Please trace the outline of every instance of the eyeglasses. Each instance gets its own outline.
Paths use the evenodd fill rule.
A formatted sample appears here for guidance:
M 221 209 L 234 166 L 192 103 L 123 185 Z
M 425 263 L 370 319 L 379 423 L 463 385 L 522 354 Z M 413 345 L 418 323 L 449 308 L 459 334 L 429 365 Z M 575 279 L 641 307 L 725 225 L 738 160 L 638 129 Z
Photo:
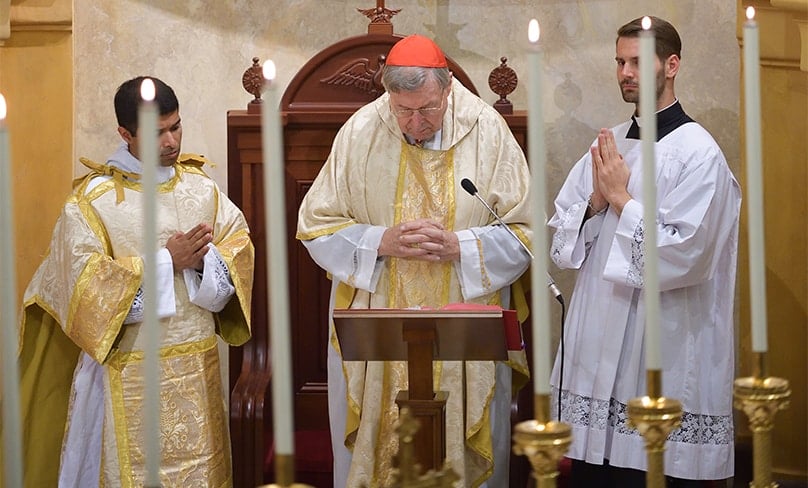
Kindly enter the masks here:
M 408 118 L 413 116 L 417 112 L 423 117 L 428 117 L 438 112 L 444 108 L 446 97 L 442 95 L 440 106 L 436 107 L 425 107 L 417 109 L 411 109 L 407 108 L 403 109 L 395 109 L 391 107 L 391 112 L 398 118 Z

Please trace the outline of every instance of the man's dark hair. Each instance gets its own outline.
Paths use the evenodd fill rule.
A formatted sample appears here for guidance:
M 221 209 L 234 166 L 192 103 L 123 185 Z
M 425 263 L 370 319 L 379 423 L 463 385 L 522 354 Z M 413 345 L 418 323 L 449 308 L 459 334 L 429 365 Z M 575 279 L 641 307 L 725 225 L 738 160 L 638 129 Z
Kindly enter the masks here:
M 657 17 L 649 16 L 651 23 L 650 30 L 654 33 L 656 40 L 655 44 L 657 57 L 664 62 L 670 55 L 674 54 L 681 59 L 681 38 L 673 25 L 666 21 Z M 618 29 L 617 38 L 625 38 L 638 37 L 642 29 L 642 16 L 629 22 Z
M 141 93 L 141 85 L 144 79 L 149 78 L 155 83 L 155 99 L 161 116 L 171 113 L 179 109 L 178 100 L 172 88 L 157 78 L 153 77 L 139 76 L 121 84 L 117 90 L 114 99 L 114 107 L 119 126 L 124 128 L 133 136 L 137 136 L 138 120 L 138 107 L 142 100 Z

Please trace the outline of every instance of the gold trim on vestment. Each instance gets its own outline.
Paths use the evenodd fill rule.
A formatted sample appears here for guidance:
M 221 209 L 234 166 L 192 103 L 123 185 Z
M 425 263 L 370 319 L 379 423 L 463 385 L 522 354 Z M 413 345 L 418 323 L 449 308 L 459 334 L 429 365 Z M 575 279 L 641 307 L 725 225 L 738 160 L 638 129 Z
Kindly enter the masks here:
M 352 220 L 347 222 L 325 228 L 315 232 L 306 233 L 296 232 L 296 239 L 298 240 L 305 241 L 315 239 L 315 238 L 333 234 L 343 229 L 353 225 L 357 225 L 355 221 Z
M 476 240 L 476 244 L 479 256 L 479 264 L 481 276 L 481 285 L 484 290 L 490 294 L 492 285 L 486 269 L 485 262 L 484 251 L 481 240 L 478 237 Z
M 96 163 L 86 158 L 82 157 L 78 159 L 85 166 L 91 169 L 91 176 L 84 181 L 88 181 L 96 176 L 111 176 L 114 183 L 114 187 L 116 194 L 116 204 L 121 203 L 124 199 L 123 185 L 124 177 L 131 180 L 136 180 L 140 179 L 140 174 L 125 171 L 117 167 L 106 164 L 102 164 Z M 84 191 L 80 192 L 83 196 Z
M 346 387 L 346 401 L 347 407 L 345 431 L 343 435 L 343 441 L 345 446 L 352 452 L 355 436 L 351 435 L 358 431 L 361 415 L 361 406 L 351 399 L 350 390 Z M 339 282 L 335 294 L 335 309 L 346 309 L 350 307 L 357 290 L 342 282 Z M 330 341 L 333 348 L 341 356 L 341 350 L 333 321 L 329 324 L 330 332 Z M 349 376 L 344 360 L 342 363 L 342 372 L 346 380 L 346 384 Z
M 223 310 L 214 316 L 219 334 L 229 344 L 238 346 L 243 344 L 251 337 L 251 293 L 254 276 L 254 249 L 247 228 L 236 231 L 227 239 L 216 244 L 217 248 L 228 266 L 232 282 L 236 291 L 236 296 L 230 300 Z
M 229 455 L 229 446 L 224 446 L 220 449 L 212 448 L 210 443 L 193 437 L 194 430 L 199 430 L 212 438 L 217 432 L 211 432 L 209 423 L 197 423 L 192 419 L 183 419 L 175 416 L 171 409 L 172 403 L 185 404 L 185 408 L 208 408 L 210 403 L 223 401 L 221 396 L 203 386 L 220 383 L 218 377 L 212 379 L 209 375 L 219 375 L 218 369 L 199 366 L 218 360 L 217 337 L 211 336 L 203 340 L 164 347 L 159 352 L 161 383 L 183 371 L 188 370 L 199 371 L 199 376 L 188 378 L 182 372 L 178 375 L 184 378 L 183 385 L 161 391 L 160 412 L 160 433 L 163 455 L 163 465 L 173 466 L 171 456 L 173 441 L 182 441 L 182 449 L 187 449 L 186 443 L 202 442 L 202 446 L 207 447 L 214 456 L 222 457 L 209 459 L 211 472 L 219 481 L 229 479 L 229 464 L 225 458 Z M 143 466 L 143 452 L 139 449 L 130 449 L 130 445 L 141 446 L 143 422 L 131 423 L 124 420 L 141 420 L 142 416 L 132 415 L 132 406 L 142 406 L 143 382 L 142 370 L 144 351 L 115 352 L 108 361 L 108 367 L 116 439 L 120 471 L 119 478 L 127 486 L 134 486 L 138 479 L 133 466 Z M 160 478 L 164 486 L 176 486 L 182 480 L 169 478 L 164 474 Z M 186 432 L 174 429 L 179 422 L 195 428 Z M 187 396 L 190 392 L 204 393 L 215 396 L 195 398 Z M 209 417 L 208 422 L 216 421 L 216 417 Z M 177 475 L 182 471 L 171 470 Z
M 161 348 L 159 354 L 160 360 L 193 354 L 198 354 L 206 351 L 216 346 L 217 342 L 216 336 L 211 336 L 200 341 L 189 343 L 173 345 Z M 117 370 L 121 370 L 125 365 L 129 363 L 142 361 L 144 357 L 144 351 L 117 351 L 110 355 L 107 365 L 111 368 Z

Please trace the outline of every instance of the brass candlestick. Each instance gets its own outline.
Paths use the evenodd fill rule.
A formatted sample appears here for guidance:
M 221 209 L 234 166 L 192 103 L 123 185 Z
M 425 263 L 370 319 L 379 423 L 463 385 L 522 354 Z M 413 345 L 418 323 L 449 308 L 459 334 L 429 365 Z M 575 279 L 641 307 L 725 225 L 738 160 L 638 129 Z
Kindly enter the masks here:
M 420 424 L 418 420 L 414 418 L 409 407 L 402 407 L 399 414 L 399 418 L 396 428 L 399 438 L 399 449 L 396 457 L 398 468 L 394 469 L 392 488 L 450 488 L 455 486 L 455 482 L 461 478 L 450 467 L 446 466 L 439 471 L 430 470 L 425 475 L 420 473 L 422 468 L 416 461 L 414 447 L 414 437 L 419 428 Z
M 759 353 L 759 376 L 737 378 L 734 383 L 734 407 L 743 411 L 749 419 L 750 429 L 753 433 L 753 480 L 750 484 L 750 488 L 774 488 L 779 485 L 772 480 L 772 448 L 771 441 L 774 418 L 778 411 L 789 407 L 791 393 L 788 381 L 782 378 L 770 377 L 765 377 L 764 358 L 763 353 Z
M 257 488 L 315 488 L 309 485 L 297 483 L 294 483 L 294 455 L 274 455 L 276 483 L 258 486 Z
M 629 425 L 637 429 L 644 438 L 647 455 L 648 467 L 646 474 L 646 487 L 651 488 L 662 488 L 666 487 L 664 469 L 664 457 L 665 443 L 669 434 L 681 424 L 682 406 L 678 400 L 661 397 L 661 370 L 648 370 L 647 379 L 649 395 L 644 397 L 634 398 L 629 401 L 628 408 Z
M 513 452 L 518 455 L 526 455 L 532 467 L 532 477 L 536 479 L 538 488 L 555 488 L 558 475 L 558 463 L 567 451 L 572 441 L 571 428 L 568 424 L 549 420 L 549 395 L 536 395 L 534 401 L 537 419 L 521 422 L 515 426 L 513 437 Z

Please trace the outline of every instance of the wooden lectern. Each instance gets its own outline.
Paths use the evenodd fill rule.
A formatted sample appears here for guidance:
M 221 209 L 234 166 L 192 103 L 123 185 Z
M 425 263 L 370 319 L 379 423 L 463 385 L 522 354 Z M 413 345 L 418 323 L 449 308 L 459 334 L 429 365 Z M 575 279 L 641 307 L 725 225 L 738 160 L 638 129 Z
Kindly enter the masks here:
M 446 456 L 445 435 L 445 407 L 449 392 L 433 390 L 432 360 L 463 361 L 488 361 L 507 360 L 505 325 L 502 310 L 422 310 L 400 309 L 336 309 L 333 314 L 337 336 L 344 361 L 408 361 L 408 389 L 398 392 L 396 402 L 399 408 L 408 407 L 420 424 L 414 443 L 417 460 L 424 470 L 440 469 Z

